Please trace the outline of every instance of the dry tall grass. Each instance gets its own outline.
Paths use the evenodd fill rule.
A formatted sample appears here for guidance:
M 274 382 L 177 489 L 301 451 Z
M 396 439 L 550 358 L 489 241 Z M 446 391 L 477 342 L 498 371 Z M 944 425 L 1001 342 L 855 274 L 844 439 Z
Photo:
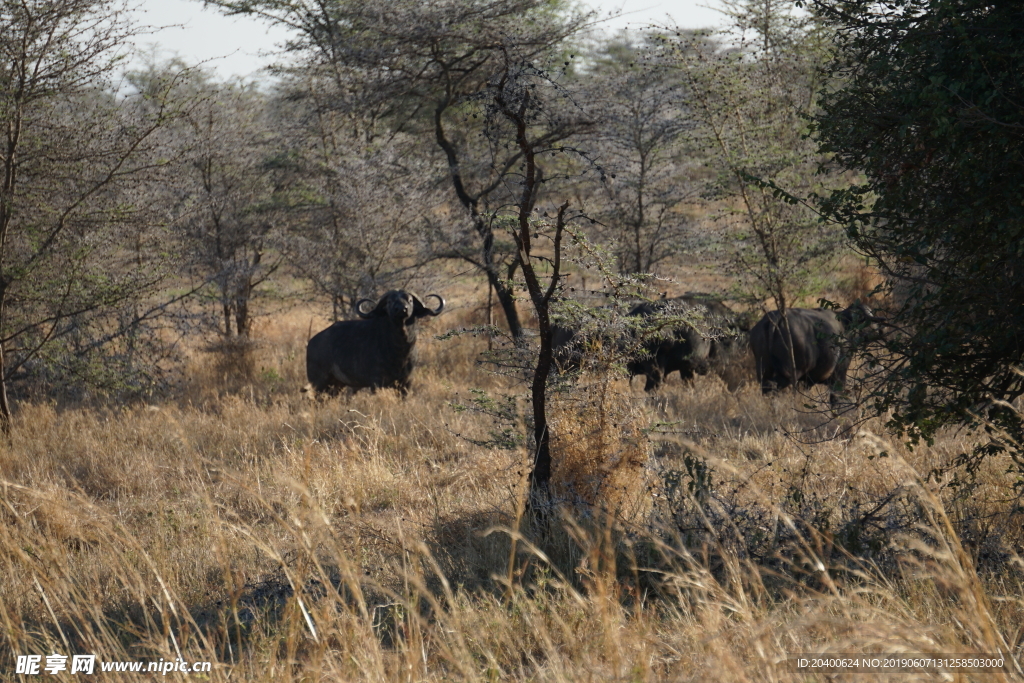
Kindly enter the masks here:
M 423 363 L 407 400 L 385 390 L 317 403 L 301 397 L 303 351 L 310 316 L 296 314 L 263 326 L 262 344 L 231 363 L 197 354 L 187 385 L 175 401 L 119 408 L 20 406 L 13 442 L 0 450 L 0 679 L 14 680 L 16 654 L 96 654 L 101 661 L 212 661 L 210 674 L 167 673 L 167 680 L 297 681 L 301 680 L 782 681 L 827 680 L 792 669 L 786 656 L 806 652 L 995 653 L 1019 656 L 1022 644 L 1021 517 L 1006 463 L 991 461 L 971 491 L 946 491 L 921 477 L 965 448 L 970 435 L 954 434 L 932 447 L 911 451 L 887 438 L 876 419 L 859 424 L 852 438 L 828 439 L 835 428 L 802 408 L 808 397 L 763 398 L 750 384 L 731 394 L 717 377 L 699 378 L 691 387 L 674 380 L 656 397 L 620 380 L 586 382 L 553 407 L 556 494 L 565 499 L 566 524 L 537 529 L 521 514 L 526 454 L 471 445 L 490 425 L 484 417 L 449 407 L 474 387 L 500 394 L 505 386 L 475 363 L 484 340 L 465 336 L 442 342 L 423 334 Z M 937 674 L 860 674 L 828 680 L 932 680 Z M 957 680 L 1017 680 L 1021 670 L 1010 666 L 1005 674 L 961 674 Z M 430 332 L 468 323 L 472 310 L 437 319 Z M 152 680 L 152 673 L 100 673 L 93 680 Z

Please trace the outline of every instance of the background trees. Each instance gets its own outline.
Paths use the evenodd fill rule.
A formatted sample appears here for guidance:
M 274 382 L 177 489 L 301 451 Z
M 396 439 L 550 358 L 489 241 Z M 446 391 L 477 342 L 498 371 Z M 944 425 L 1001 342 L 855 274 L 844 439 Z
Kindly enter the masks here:
M 816 71 L 824 56 L 824 34 L 815 16 L 797 12 L 793 3 L 770 0 L 746 0 L 725 4 L 731 21 L 724 32 L 710 39 L 705 33 L 680 34 L 672 39 L 677 51 L 676 62 L 688 90 L 690 109 L 697 124 L 693 133 L 711 177 L 703 192 L 710 215 L 718 221 L 733 270 L 742 277 L 747 298 L 757 302 L 770 301 L 782 311 L 799 298 L 820 290 L 820 278 L 835 257 L 840 235 L 805 206 L 792 200 L 818 192 L 825 178 L 816 173 L 823 159 L 809 138 L 804 117 L 813 112 L 820 83 Z
M 459 229 L 435 234 L 440 255 L 462 259 L 480 269 L 493 287 L 514 337 L 522 334 L 511 281 L 517 268 L 517 256 L 500 241 L 503 236 L 493 223 L 493 211 L 512 199 L 505 185 L 522 159 L 519 149 L 491 146 L 478 126 L 467 125 L 481 114 L 474 102 L 482 98 L 491 78 L 500 72 L 503 50 L 513 47 L 526 59 L 542 61 L 569 46 L 567 41 L 581 29 L 586 19 L 569 11 L 563 3 L 551 0 L 500 0 L 494 3 L 475 0 L 401 0 L 381 6 L 353 0 L 329 2 L 240 0 L 213 3 L 231 12 L 253 13 L 296 30 L 296 39 L 289 48 L 301 58 L 301 68 L 318 76 L 318 87 L 327 88 L 326 97 L 337 110 L 369 116 L 368 136 L 407 131 L 432 140 L 458 203 L 469 218 Z M 566 138 L 577 126 L 568 118 L 547 131 L 544 143 L 553 145 Z
M 590 59 L 592 63 L 580 85 L 591 117 L 598 122 L 582 143 L 601 166 L 600 207 L 592 213 L 601 221 L 595 237 L 609 245 L 621 274 L 650 273 L 684 248 L 691 237 L 682 204 L 696 195 L 694 171 L 700 160 L 686 145 L 685 133 L 693 128 L 686 90 L 663 43 L 650 36 L 625 33 L 600 44 Z
M 250 303 L 258 286 L 277 270 L 281 262 L 280 253 L 271 251 L 280 220 L 274 201 L 274 163 L 279 147 L 270 117 L 267 97 L 253 86 L 239 83 L 214 83 L 198 72 L 193 72 L 191 86 L 198 101 L 176 125 L 181 153 L 179 164 L 180 174 L 174 186 L 176 231 L 182 254 L 195 281 L 211 284 L 219 319 L 219 328 L 224 337 L 248 337 L 252 322 Z
M 47 380 L 75 385 L 87 377 L 110 388 L 153 376 L 157 367 L 136 367 L 139 346 L 159 342 L 154 334 L 139 334 L 141 325 L 165 310 L 150 299 L 168 271 L 155 221 L 144 200 L 149 185 L 157 181 L 161 164 L 155 133 L 178 112 L 165 89 L 152 92 L 148 101 L 132 96 L 117 97 L 109 87 L 130 29 L 125 23 L 122 4 L 84 0 L 31 0 L 0 6 L 0 199 L 0 430 L 10 431 L 11 411 L 6 389 L 10 378 L 31 374 L 37 384 Z
M 931 438 L 943 425 L 987 419 L 996 441 L 978 452 L 1024 443 L 1020 415 L 1007 404 L 1024 393 L 1024 381 L 1018 369 L 1024 358 L 1024 274 L 1020 266 L 1024 245 L 1024 160 L 1024 94 L 1019 76 L 1024 65 L 1024 9 L 1014 3 L 988 3 L 971 0 L 902 0 L 882 6 L 860 0 L 815 3 L 835 34 L 839 49 L 827 72 L 841 87 L 823 92 L 821 109 L 813 123 L 822 148 L 847 169 L 863 171 L 865 179 L 834 192 L 823 207 L 845 227 L 854 244 L 882 267 L 899 327 L 877 359 L 888 371 L 876 397 L 879 410 L 897 409 L 891 425 L 915 437 Z

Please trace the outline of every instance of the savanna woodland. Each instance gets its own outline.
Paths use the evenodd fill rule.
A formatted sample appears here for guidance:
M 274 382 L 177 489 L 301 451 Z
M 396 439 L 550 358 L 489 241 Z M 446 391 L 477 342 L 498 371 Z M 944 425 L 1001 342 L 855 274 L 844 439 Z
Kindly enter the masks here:
M 721 26 L 704 32 L 668 26 L 610 33 L 585 6 L 564 0 L 208 0 L 207 5 L 288 30 L 277 64 L 259 80 L 225 80 L 201 64 L 128 58 L 140 28 L 120 0 L 3 0 L 0 20 L 0 679 L 280 681 L 628 681 L 1023 680 L 1024 625 L 1024 4 L 975 0 L 723 0 Z M 859 661 L 860 671 L 800 667 L 799 657 Z

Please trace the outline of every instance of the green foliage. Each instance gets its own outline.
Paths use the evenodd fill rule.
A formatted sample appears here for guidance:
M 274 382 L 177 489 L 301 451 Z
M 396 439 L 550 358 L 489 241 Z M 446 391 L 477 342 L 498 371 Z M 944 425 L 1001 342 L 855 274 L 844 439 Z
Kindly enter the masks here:
M 827 71 L 841 86 L 823 93 L 821 112 L 813 120 L 821 150 L 843 167 L 864 172 L 866 179 L 834 192 L 822 206 L 830 216 L 844 225 L 854 244 L 881 264 L 897 330 L 874 359 L 885 371 L 875 398 L 879 411 L 895 410 L 889 426 L 913 440 L 931 440 L 940 428 L 953 424 L 983 425 L 993 439 L 959 461 L 972 470 L 985 455 L 1011 449 L 1019 453 L 1024 442 L 1024 423 L 1009 403 L 1024 393 L 1024 379 L 1018 369 L 1024 360 L 1024 271 L 1020 266 L 1024 248 L 1024 91 L 1024 7 L 1017 3 L 992 3 L 979 0 L 897 0 L 884 6 L 860 0 L 819 2 L 819 10 L 837 31 L 839 52 Z
M 763 2 L 745 0 L 726 3 L 729 25 L 714 37 L 702 32 L 679 34 L 670 40 L 690 96 L 690 107 L 696 124 L 692 141 L 709 170 L 702 192 L 712 215 L 722 228 L 716 247 L 727 253 L 733 270 L 741 278 L 744 292 L 753 302 L 771 300 L 782 310 L 797 299 L 820 291 L 822 273 L 827 271 L 840 250 L 840 232 L 825 223 L 799 199 L 821 193 L 832 178 L 814 173 L 823 159 L 807 136 L 807 116 L 814 112 L 819 81 L 818 68 L 827 54 L 827 33 L 815 16 L 798 10 L 793 2 Z

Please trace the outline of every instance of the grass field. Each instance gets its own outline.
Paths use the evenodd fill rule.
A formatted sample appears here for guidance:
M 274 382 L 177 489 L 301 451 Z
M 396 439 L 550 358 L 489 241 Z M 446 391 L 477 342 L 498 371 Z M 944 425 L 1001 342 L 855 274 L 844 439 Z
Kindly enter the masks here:
M 1019 667 L 998 674 L 874 673 L 833 676 L 796 671 L 786 658 L 797 653 L 997 653 L 1019 658 L 1024 641 L 1022 506 L 1006 461 L 991 459 L 972 485 L 950 490 L 926 475 L 970 446 L 971 434 L 955 433 L 912 451 L 885 434 L 880 418 L 826 422 L 822 395 L 764 398 L 750 382 L 731 393 L 715 375 L 684 385 L 675 378 L 657 395 L 643 395 L 641 380 L 591 378 L 554 400 L 554 489 L 565 503 L 542 520 L 523 510 L 527 453 L 477 444 L 502 425 L 470 407 L 477 388 L 493 398 L 521 391 L 478 364 L 485 339 L 466 335 L 439 342 L 434 335 L 479 321 L 480 311 L 455 306 L 421 332 L 421 362 L 407 400 L 389 391 L 315 402 L 302 395 L 304 347 L 312 315 L 297 311 L 262 323 L 259 346 L 245 360 L 195 352 L 182 391 L 166 401 L 113 408 L 21 404 L 12 443 L 0 449 L 0 680 L 17 680 L 16 655 L 95 654 L 99 661 L 209 661 L 209 673 L 167 672 L 165 680 L 260 681 L 610 681 L 1020 680 Z M 153 680 L 154 673 L 102 672 L 98 663 L 91 681 Z M 80 680 L 66 671 L 43 679 Z

